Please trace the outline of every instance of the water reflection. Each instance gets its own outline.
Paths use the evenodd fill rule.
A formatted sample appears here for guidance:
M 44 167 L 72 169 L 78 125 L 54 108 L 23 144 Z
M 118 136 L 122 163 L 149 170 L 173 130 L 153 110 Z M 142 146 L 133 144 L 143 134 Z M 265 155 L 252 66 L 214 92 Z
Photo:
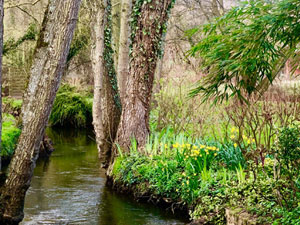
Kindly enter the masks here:
M 43 160 L 39 160 L 37 164 L 31 186 L 26 197 L 25 206 L 25 217 L 22 224 L 88 224 L 111 225 L 167 224 L 184 224 L 184 220 L 175 219 L 173 215 L 167 214 L 166 212 L 148 204 L 137 203 L 130 198 L 116 194 L 110 190 L 105 185 L 105 176 L 98 163 L 96 146 L 93 137 L 92 133 L 86 130 L 81 131 L 75 130 L 51 130 L 46 131 L 55 144 L 55 150 L 48 161 Z

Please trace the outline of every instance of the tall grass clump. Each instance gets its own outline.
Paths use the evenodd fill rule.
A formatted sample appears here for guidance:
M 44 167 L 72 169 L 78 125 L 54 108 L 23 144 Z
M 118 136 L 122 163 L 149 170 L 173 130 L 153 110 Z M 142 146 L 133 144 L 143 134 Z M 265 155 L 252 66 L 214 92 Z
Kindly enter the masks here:
M 52 110 L 50 117 L 49 122 L 51 126 L 65 126 L 82 127 L 86 127 L 92 123 L 92 97 L 88 94 L 82 91 L 77 91 L 75 87 L 72 87 L 68 85 L 62 85 L 57 94 Z

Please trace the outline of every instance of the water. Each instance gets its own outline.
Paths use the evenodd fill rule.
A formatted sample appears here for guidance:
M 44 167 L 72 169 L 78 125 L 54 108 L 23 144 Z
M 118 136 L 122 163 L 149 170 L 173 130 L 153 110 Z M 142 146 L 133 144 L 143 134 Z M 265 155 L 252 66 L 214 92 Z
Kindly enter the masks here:
M 68 224 L 72 225 L 79 224 L 117 225 L 176 224 L 185 224 L 186 221 L 180 219 L 180 215 L 175 216 L 150 204 L 144 204 L 135 202 L 128 196 L 122 196 L 112 191 L 105 186 L 105 175 L 98 162 L 96 146 L 92 134 L 87 131 L 65 130 L 52 130 L 46 131 L 55 144 L 55 151 L 48 161 L 43 160 L 39 160 L 35 169 L 30 189 L 28 190 L 25 202 L 25 217 L 22 224 L 26 225 L 35 224 Z

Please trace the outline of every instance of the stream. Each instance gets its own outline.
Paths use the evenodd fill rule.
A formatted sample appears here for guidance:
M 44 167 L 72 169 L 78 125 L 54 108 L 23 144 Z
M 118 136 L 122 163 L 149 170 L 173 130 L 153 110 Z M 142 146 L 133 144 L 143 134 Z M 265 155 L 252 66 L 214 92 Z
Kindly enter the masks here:
M 72 225 L 79 224 L 117 225 L 176 224 L 187 224 L 181 215 L 174 215 L 153 205 L 134 201 L 131 196 L 125 196 L 116 193 L 105 186 L 105 173 L 100 167 L 97 156 L 97 151 L 93 133 L 86 130 L 47 129 L 47 134 L 54 143 L 55 150 L 49 160 L 38 160 L 30 188 L 27 193 L 25 201 L 25 218 L 21 224 L 25 225 L 48 224 L 68 224 Z

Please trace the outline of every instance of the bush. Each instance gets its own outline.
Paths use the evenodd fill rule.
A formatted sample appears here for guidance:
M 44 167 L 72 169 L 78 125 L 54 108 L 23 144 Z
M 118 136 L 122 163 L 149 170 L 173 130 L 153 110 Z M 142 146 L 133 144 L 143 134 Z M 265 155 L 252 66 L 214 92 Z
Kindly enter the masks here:
M 278 137 L 277 153 L 277 157 L 280 162 L 281 162 L 282 172 L 284 172 L 288 174 L 292 177 L 293 176 L 297 177 L 299 176 L 300 166 L 300 127 L 297 125 L 290 125 L 292 126 L 285 127 L 280 130 Z
M 68 85 L 62 85 L 57 94 L 52 110 L 49 121 L 50 125 L 55 126 L 64 126 L 85 127 L 92 123 L 92 99 L 87 93 L 81 92 L 76 92 L 75 87 L 71 87 Z

